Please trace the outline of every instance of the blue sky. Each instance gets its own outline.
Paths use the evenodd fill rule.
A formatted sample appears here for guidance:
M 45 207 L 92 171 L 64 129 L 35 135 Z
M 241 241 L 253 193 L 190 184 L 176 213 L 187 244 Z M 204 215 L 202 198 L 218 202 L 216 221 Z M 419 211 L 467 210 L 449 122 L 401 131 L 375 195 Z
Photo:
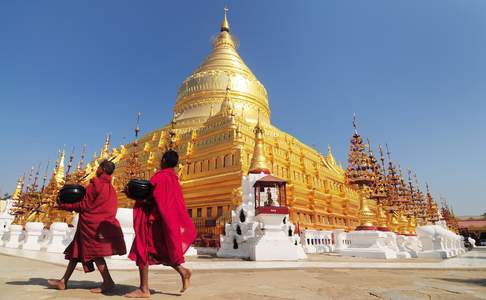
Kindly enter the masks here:
M 414 169 L 422 183 L 428 181 L 437 199 L 441 193 L 461 216 L 486 212 L 486 194 L 483 189 L 486 178 L 485 138 L 486 55 L 486 1 L 226 1 L 3 1 L 0 6 L 0 122 L 2 145 L 0 152 L 0 189 L 11 192 L 17 177 L 34 165 L 55 159 L 58 147 L 75 145 L 78 151 L 85 142 L 90 154 L 100 149 L 105 134 L 111 132 L 116 145 L 132 138 L 136 111 L 142 111 L 142 131 L 148 132 L 169 122 L 178 86 L 209 53 L 211 37 L 218 33 L 224 5 L 228 3 L 231 28 L 240 41 L 239 53 L 268 91 L 274 124 L 305 142 L 323 150 L 330 144 L 337 159 L 345 163 L 352 130 L 351 123 L 352 113 L 357 112 L 359 131 L 375 144 L 388 143 L 394 159 L 404 167 Z

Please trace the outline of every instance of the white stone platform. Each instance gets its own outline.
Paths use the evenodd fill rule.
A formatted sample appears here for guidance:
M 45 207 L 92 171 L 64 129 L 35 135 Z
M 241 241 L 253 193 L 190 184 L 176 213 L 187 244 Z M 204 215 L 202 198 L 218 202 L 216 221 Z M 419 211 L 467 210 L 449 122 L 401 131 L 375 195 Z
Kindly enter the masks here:
M 329 257 L 330 261 L 252 261 L 227 259 L 189 259 L 185 265 L 190 268 L 196 270 L 243 270 L 266 269 L 291 269 L 314 268 L 337 269 L 445 269 L 482 269 L 486 270 L 486 247 L 478 247 L 473 250 L 460 257 L 453 258 L 446 260 L 410 260 L 398 262 L 396 261 L 363 261 L 359 259 L 348 258 L 346 261 L 339 261 L 344 258 L 336 257 Z M 58 265 L 66 265 L 67 263 L 62 254 L 33 251 L 18 249 L 3 248 L 0 248 L 0 255 L 7 255 L 21 257 L 51 263 Z M 120 260 L 106 259 L 110 269 L 115 270 L 137 270 L 134 262 L 127 260 Z M 169 270 L 169 267 L 157 265 L 150 268 L 161 270 Z M 77 269 L 82 269 L 79 265 Z

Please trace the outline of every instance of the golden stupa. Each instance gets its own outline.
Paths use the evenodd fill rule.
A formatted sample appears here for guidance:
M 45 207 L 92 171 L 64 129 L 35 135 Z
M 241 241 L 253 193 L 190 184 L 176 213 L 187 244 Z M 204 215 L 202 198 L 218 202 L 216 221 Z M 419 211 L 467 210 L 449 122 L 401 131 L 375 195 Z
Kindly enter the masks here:
M 108 153 L 105 146 L 98 159 L 89 164 L 86 171 L 93 176 L 97 164 L 102 157 L 110 157 L 117 165 L 113 182 L 121 191 L 129 176 L 134 177 L 133 165 L 136 161 L 144 178 L 150 177 L 158 167 L 162 152 L 169 147 L 179 151 L 180 163 L 178 170 L 188 209 L 200 231 L 215 235 L 221 233 L 224 223 L 229 220 L 230 212 L 241 202 L 241 178 L 248 173 L 255 146 L 255 126 L 258 121 L 259 133 L 264 141 L 263 151 L 266 159 L 266 165 L 273 174 L 288 181 L 288 201 L 292 220 L 303 228 L 330 229 L 339 228 L 350 230 L 358 225 L 359 202 L 357 193 L 345 185 L 343 168 L 336 162 L 329 147 L 326 156 L 272 125 L 270 119 L 270 109 L 266 90 L 238 54 L 237 44 L 231 34 L 226 10 L 219 34 L 214 41 L 212 51 L 202 63 L 179 87 L 172 123 L 145 135 L 132 144 L 122 146 Z M 120 207 L 131 207 L 132 202 L 119 192 Z
M 271 173 L 287 181 L 287 200 L 292 221 L 299 224 L 300 229 L 339 229 L 351 230 L 359 225 L 360 192 L 345 183 L 344 169 L 336 161 L 329 146 L 326 156 L 271 124 L 268 96 L 265 88 L 250 70 L 238 53 L 237 44 L 231 33 L 226 9 L 218 36 L 214 41 L 212 50 L 202 63 L 180 86 L 170 123 L 139 138 L 140 128 L 137 121 L 135 142 L 112 149 L 108 135 L 99 154 L 85 166 L 81 163 L 70 175 L 64 176 L 64 154 L 60 155 L 49 184 L 41 189 L 40 203 L 45 207 L 55 207 L 55 196 L 63 182 L 86 183 L 94 176 L 99 163 L 104 159 L 109 159 L 117 165 L 112 181 L 118 191 L 119 207 L 132 208 L 134 203 L 123 192 L 128 180 L 134 178 L 150 178 L 158 168 L 162 153 L 169 147 L 179 152 L 180 163 L 177 169 L 183 189 L 187 207 L 201 235 L 216 240 L 223 231 L 225 222 L 230 222 L 231 210 L 238 206 L 242 199 L 241 177 L 247 175 L 250 168 Z M 70 216 L 59 215 L 56 210 L 42 209 L 47 224 L 56 220 L 63 221 Z M 30 214 L 23 206 L 31 200 L 17 204 L 14 210 L 18 213 L 23 212 L 16 222 L 22 224 Z M 372 202 L 368 207 L 374 211 L 377 206 Z M 72 163 L 72 154 L 68 162 L 69 170 Z
M 139 138 L 141 113 L 138 113 L 134 142 L 111 149 L 110 134 L 106 137 L 101 151 L 85 167 L 85 146 L 77 167 L 73 169 L 74 147 L 69 157 L 66 172 L 64 166 L 65 150 L 60 151 L 50 181 L 46 170 L 42 187 L 38 188 L 38 169 L 34 179 L 33 167 L 26 183 L 25 175 L 19 178 L 11 212 L 15 217 L 14 224 L 23 224 L 30 221 L 44 222 L 47 226 L 53 222 L 70 222 L 73 214 L 56 209 L 57 193 L 64 183 L 87 183 L 95 174 L 100 162 L 107 158 L 116 164 L 113 183 L 118 192 L 119 207 L 132 208 L 134 203 L 123 192 L 128 181 L 135 178 L 150 178 L 158 168 L 162 153 L 167 149 L 177 150 L 181 159 L 177 170 L 183 189 L 188 211 L 197 227 L 201 240 L 218 241 L 226 223 L 231 222 L 231 213 L 242 201 L 242 179 L 249 171 L 270 173 L 287 181 L 287 200 L 291 221 L 301 229 L 389 230 L 403 234 L 414 234 L 416 224 L 434 223 L 442 218 L 427 186 L 426 198 L 420 191 L 418 179 L 414 188 L 409 174 L 409 185 L 405 184 L 401 171 L 397 170 L 387 149 L 389 165 L 386 169 L 384 156 L 380 145 L 380 165 L 374 156 L 369 141 L 366 145 L 357 130 L 355 117 L 353 118 L 354 134 L 351 140 L 346 171 L 336 162 L 329 145 L 326 156 L 272 125 L 267 91 L 237 53 L 237 44 L 231 34 L 226 8 L 224 18 L 210 53 L 203 62 L 182 84 L 179 90 L 170 123 Z M 444 210 L 449 226 L 456 228 L 452 211 Z

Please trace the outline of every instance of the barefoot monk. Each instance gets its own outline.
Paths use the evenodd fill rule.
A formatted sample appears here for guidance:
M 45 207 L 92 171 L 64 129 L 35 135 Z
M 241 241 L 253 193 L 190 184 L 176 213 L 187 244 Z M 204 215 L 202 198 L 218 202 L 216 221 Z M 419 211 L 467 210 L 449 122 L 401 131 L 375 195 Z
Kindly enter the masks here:
M 50 288 L 54 288 L 62 290 L 67 288 L 69 279 L 75 268 L 78 262 L 82 263 L 85 272 L 89 272 L 94 271 L 94 262 L 96 264 L 103 279 L 101 286 L 90 291 L 97 293 L 108 292 L 113 289 L 114 284 L 107 267 L 104 257 L 115 255 L 122 255 L 126 254 L 126 248 L 120 224 L 116 218 L 117 206 L 117 197 L 115 189 L 112 185 L 111 180 L 115 167 L 114 163 L 107 160 L 101 162 L 96 172 L 96 178 L 92 179 L 90 183 L 87 187 L 85 196 L 80 202 L 67 204 L 60 204 L 59 208 L 65 210 L 79 212 L 79 219 L 76 232 L 73 240 L 65 251 L 65 257 L 69 262 L 64 276 L 59 280 L 49 280 L 48 284 Z
M 134 208 L 134 222 L 135 238 L 129 255 L 130 259 L 136 262 L 140 273 L 140 288 L 125 296 L 132 298 L 146 298 L 150 296 L 148 284 L 148 265 L 161 264 L 173 267 L 179 274 L 182 282 L 181 293 L 188 289 L 191 271 L 181 265 L 185 262 L 184 255 L 196 237 L 195 227 L 187 211 L 178 177 L 173 168 L 178 164 L 178 153 L 170 149 L 163 154 L 161 162 L 161 170 L 156 173 L 150 181 L 153 187 L 153 199 L 142 202 L 138 201 Z

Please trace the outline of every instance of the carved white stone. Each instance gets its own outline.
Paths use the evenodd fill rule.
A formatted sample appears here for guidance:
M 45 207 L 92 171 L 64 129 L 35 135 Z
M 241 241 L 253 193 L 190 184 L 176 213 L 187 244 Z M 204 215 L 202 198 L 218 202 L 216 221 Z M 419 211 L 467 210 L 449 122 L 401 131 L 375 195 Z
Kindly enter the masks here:
M 225 235 L 220 236 L 221 246 L 217 253 L 218 257 L 234 257 L 255 260 L 294 260 L 307 258 L 298 237 L 294 236 L 295 227 L 289 220 L 288 214 L 260 214 L 255 217 L 255 212 L 253 186 L 255 182 L 267 174 L 251 174 L 242 177 L 242 201 L 240 206 L 232 211 L 232 223 L 225 225 Z M 244 215 L 244 221 L 240 218 L 242 211 Z
M 390 233 L 379 231 L 366 230 L 364 231 L 353 231 L 347 234 L 347 237 L 350 241 L 350 245 L 345 249 L 340 250 L 340 253 L 345 256 L 351 256 L 371 258 L 392 259 L 397 258 L 397 252 L 391 244 L 393 239 Z
M 418 257 L 431 258 L 447 258 L 456 256 L 465 253 L 464 238 L 448 230 L 445 222 L 441 221 L 433 225 L 431 224 L 417 227 L 416 232 L 419 240 L 423 246 L 423 251 L 418 253 Z
M 4 236 L 5 242 L 5 247 L 10 248 L 19 248 L 23 242 L 24 236 L 23 228 L 21 225 L 13 224 L 10 226 L 10 230 L 5 233 L 5 238 Z
M 58 253 L 63 253 L 67 245 L 67 241 L 66 238 L 68 234 L 69 230 L 67 223 L 61 222 L 55 222 L 51 224 L 49 231 L 48 240 L 46 250 L 47 252 Z
M 42 245 L 41 244 L 41 236 L 43 232 L 44 226 L 44 224 L 40 222 L 28 222 L 25 226 L 25 236 L 23 244 L 21 245 L 22 249 L 27 250 L 40 250 Z

